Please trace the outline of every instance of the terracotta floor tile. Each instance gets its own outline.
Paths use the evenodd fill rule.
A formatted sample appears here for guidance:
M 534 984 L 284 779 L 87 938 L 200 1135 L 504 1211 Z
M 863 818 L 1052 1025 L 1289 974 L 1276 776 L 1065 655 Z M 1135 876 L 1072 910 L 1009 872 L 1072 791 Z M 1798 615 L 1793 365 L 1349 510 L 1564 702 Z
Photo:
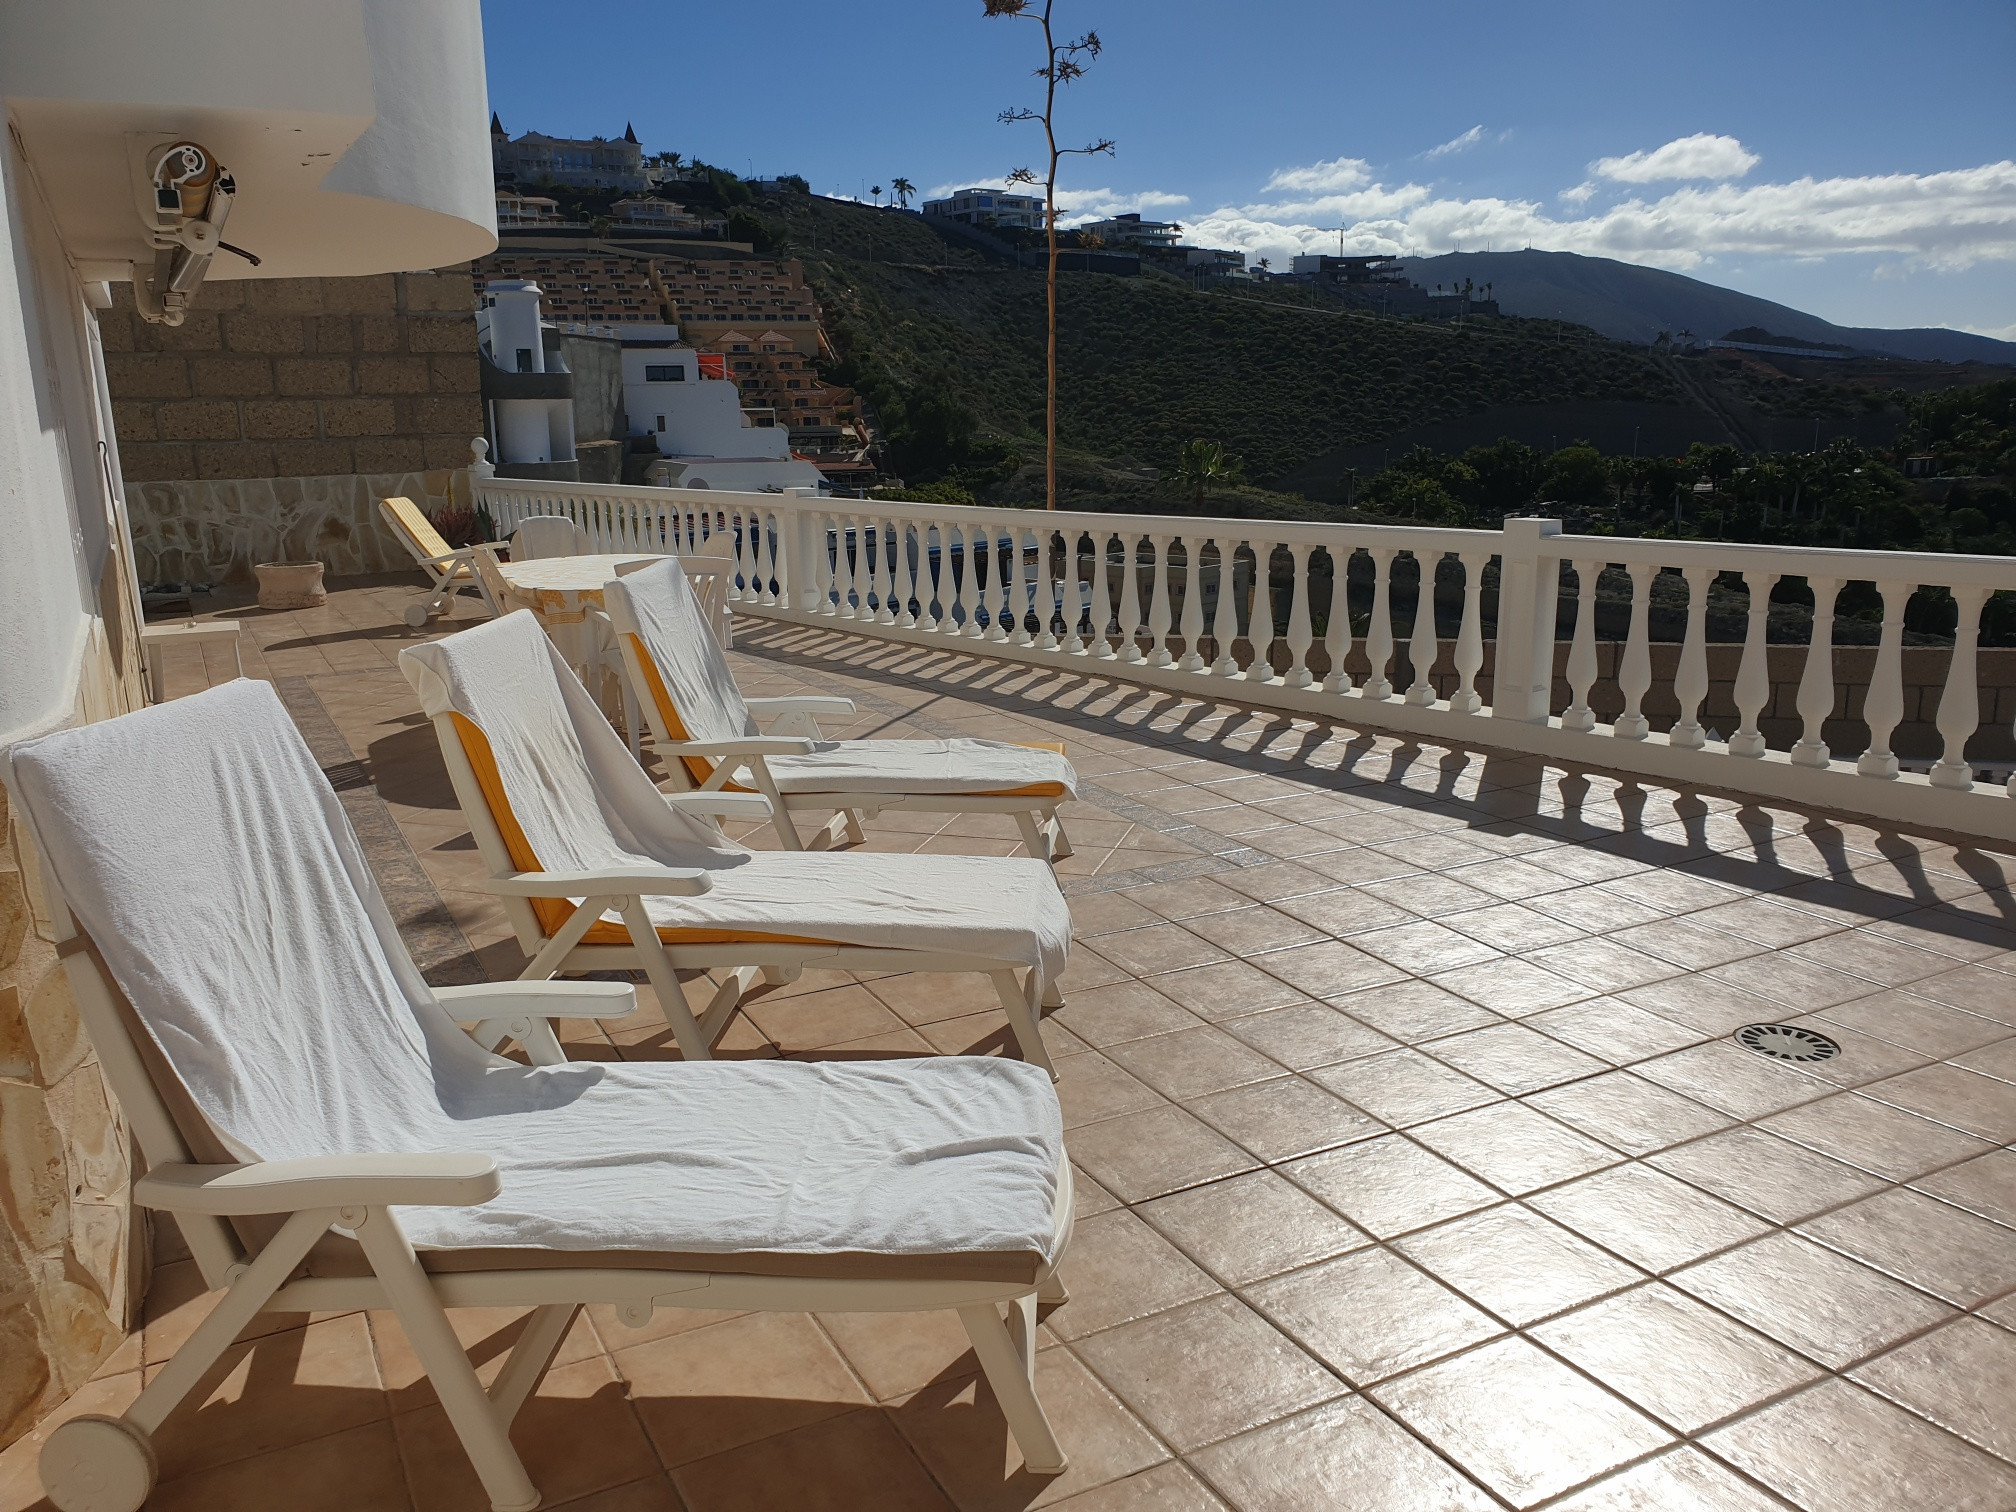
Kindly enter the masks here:
M 1310 997 L 1254 966 L 1241 961 L 1228 961 L 1217 964 L 1167 973 L 1154 978 L 1154 989 L 1205 1021 L 1229 1024 L 1234 1020 L 1273 1009 L 1309 1004 Z
M 1186 925 L 1191 931 L 1235 957 L 1247 958 L 1260 953 L 1313 942 L 1329 938 L 1329 934 L 1289 915 L 1264 906 L 1249 906 L 1230 912 L 1209 914 L 1188 920 Z
M 1731 1117 L 1627 1072 L 1618 1071 L 1533 1094 L 1524 1101 L 1590 1136 L 1632 1155 L 1644 1155 L 1730 1126 Z
M 1424 975 L 1500 959 L 1502 953 L 1467 935 L 1428 919 L 1354 935 L 1353 945 L 1407 972 Z
M 1960 1318 L 1869 1362 L 1852 1372 L 1857 1380 L 1888 1398 L 2006 1459 L 2016 1459 L 2016 1334 L 1973 1318 Z
M 1557 1505 L 1556 1512 L 1782 1512 L 1783 1504 L 1696 1449 L 1684 1446 L 1611 1477 Z
M 1549 947 L 1526 953 L 1525 960 L 1603 993 L 1619 992 L 1679 974 L 1681 967 L 1607 939 L 1593 939 L 1576 943 Z
M 754 1001 L 746 1010 L 747 1017 L 771 1040 L 785 1048 L 815 1048 L 905 1029 L 904 1021 L 865 988 L 855 985 L 802 996 Z
M 1774 1234 L 1677 1272 L 1668 1278 L 1673 1284 L 1785 1344 L 1837 1370 L 1865 1358 L 1901 1338 L 1924 1330 L 1951 1315 L 1952 1310 L 1934 1299 L 1818 1245 L 1789 1234 Z
M 2016 1142 L 2016 1085 L 1951 1066 L 1933 1065 L 1866 1086 L 1867 1095 L 1998 1143 Z
M 1067 1028 L 1094 1047 L 1106 1048 L 1127 1040 L 1198 1027 L 1198 1017 L 1143 982 L 1127 981 L 1068 993 L 1067 1005 L 1057 1016 Z
M 1122 892 L 1093 893 L 1072 899 L 1070 903 L 1074 937 L 1087 938 L 1120 930 L 1147 926 L 1158 922 L 1159 916 Z
M 1669 979 L 1619 994 L 1623 1000 L 1690 1028 L 1709 1038 L 1723 1036 L 1748 1023 L 1776 1021 L 1781 1016 L 1774 1005 L 1729 983 L 1699 974 Z
M 1779 1018 L 1819 1010 L 1869 994 L 1878 984 L 1781 952 L 1711 969 L 1706 975 L 1757 994 L 1780 1006 Z
M 1394 1040 L 1329 1005 L 1307 1001 L 1297 1006 L 1274 1009 L 1225 1021 L 1224 1030 L 1290 1069 L 1303 1070 L 1399 1047 Z
M 1080 1341 L 1075 1348 L 1095 1372 L 1139 1415 L 1178 1450 L 1186 1452 L 1343 1394 L 1342 1384 L 1259 1315 L 1232 1296 L 1218 1296 L 1111 1329 Z M 1210 1380 L 1213 1389 L 1201 1393 L 1192 1388 L 1197 1380 Z
M 1501 1100 L 1498 1092 L 1450 1068 L 1417 1049 L 1401 1049 L 1317 1069 L 1308 1074 L 1319 1083 L 1390 1125 L 1404 1127 Z
M 1281 900 L 1274 905 L 1281 912 L 1333 937 L 1344 938 L 1414 920 L 1417 916 L 1395 904 L 1367 893 L 1357 886 Z
M 1703 926 L 1693 916 L 1644 924 L 1620 930 L 1605 937 L 1612 941 L 1694 972 L 1761 954 L 1767 947 L 1747 938 Z
M 1584 1175 L 1621 1159 L 1616 1152 L 1518 1103 L 1504 1102 L 1416 1127 L 1413 1134 L 1420 1142 L 1508 1193 L 1518 1195 Z
M 1378 1238 L 1388 1238 L 1484 1207 L 1498 1200 L 1498 1194 L 1460 1169 L 1402 1136 L 1392 1135 L 1314 1155 L 1282 1167 L 1281 1173 Z
M 2016 1154 L 2006 1150 L 1997 1150 L 1966 1163 L 1919 1178 L 1911 1184 L 1949 1202 L 2008 1226 L 2016 1227 Z
M 1353 993 L 1335 1000 L 1333 1006 L 1371 1028 L 1404 1043 L 1412 1044 L 1503 1022 L 1503 1018 L 1442 987 L 1420 980 L 1408 980 Z
M 1241 868 L 1222 874 L 1219 880 L 1227 887 L 1257 901 L 1266 902 L 1331 890 L 1339 883 L 1322 872 L 1289 862 L 1276 862 Z
M 806 1315 L 752 1314 L 698 1330 L 615 1351 L 612 1359 L 628 1386 L 634 1406 L 662 1462 L 674 1468 L 865 1405 L 871 1400 L 826 1335 Z
M 1181 1462 L 1170 1462 L 1124 1479 L 1081 1493 L 1055 1505 L 1063 1512 L 1229 1512 L 1225 1504 Z
M 1197 878 L 1191 880 L 1160 884 L 1132 890 L 1119 896 L 1149 911 L 1163 920 L 1178 921 L 1251 907 L 1251 900 L 1245 895 L 1225 886 L 1221 881 L 1210 878 Z
M 1348 1397 L 1198 1452 L 1194 1462 L 1231 1497 L 1240 1512 L 1472 1512 L 1487 1512 L 1497 1504 L 1364 1397 Z
M 1707 1437 L 1705 1446 L 1810 1512 L 1866 1512 L 1879 1506 L 1886 1512 L 1993 1512 L 2016 1504 L 2016 1470 L 1847 1382 L 1829 1380 Z
M 1364 1232 L 1273 1171 L 1258 1171 L 1144 1203 L 1136 1212 L 1227 1285 L 1240 1286 L 1369 1245 Z M 1069 1267 L 1077 1261 L 1079 1240 L 1075 1240 Z
M 1170 1034 L 1153 1036 L 1117 1044 L 1108 1053 L 1118 1065 L 1165 1097 L 1183 1101 L 1281 1075 L 1282 1066 L 1216 1027 L 1201 1026 Z
M 1070 1056 L 1058 1063 L 1057 1091 L 1064 1112 L 1064 1127 L 1069 1130 L 1107 1118 L 1160 1105 L 1165 1099 L 1105 1054 L 1091 1052 Z
M 1948 1058 L 2012 1037 L 2010 1026 L 1900 991 L 1888 991 L 1822 1010 L 1821 1017 L 1888 1041 L 1922 1051 L 1934 1057 Z
M 1528 1198 L 1528 1204 L 1618 1256 L 1650 1272 L 1661 1273 L 1762 1234 L 1769 1227 L 1762 1220 L 1643 1164 L 1636 1162 L 1614 1167 Z
M 291 1512 L 409 1512 L 412 1508 L 391 1421 L 387 1419 L 160 1483 L 146 1503 L 148 1512 L 263 1512 L 282 1504 Z
M 1360 890 L 1418 916 L 1431 918 L 1467 909 L 1490 906 L 1504 900 L 1495 894 L 1454 879 L 1417 871 L 1416 874 L 1367 881 L 1360 884 Z M 1404 858 L 1395 858 L 1395 865 L 1405 866 Z
M 1585 932 L 1598 933 L 1654 921 L 1666 916 L 1662 911 L 1632 900 L 1609 888 L 1592 884 L 1567 891 L 1538 896 L 1528 901 L 1524 906 L 1572 925 Z
M 387 1418 L 392 1410 L 380 1380 L 364 1315 L 352 1312 L 235 1345 L 210 1373 L 211 1389 L 204 1395 L 192 1391 L 153 1435 L 163 1480 L 172 1480 L 231 1461 L 252 1457 Z M 162 1366 L 147 1367 L 150 1382 Z
M 1939 974 L 1918 979 L 1911 984 L 1910 991 L 1915 995 L 2005 1023 L 2016 1024 L 2016 1003 L 2012 1003 L 2008 975 L 1985 966 L 1967 965 Z
M 2016 1231 L 1912 1191 L 1892 1190 L 1800 1225 L 1800 1232 L 1919 1288 L 1965 1308 L 2016 1289 Z
M 1677 1431 L 1691 1434 L 1760 1402 L 1815 1380 L 1822 1372 L 1811 1363 L 1683 1293 L 1655 1283 L 1597 1303 L 1533 1329 L 1531 1335 Z
M 2016 1083 L 2016 1036 L 1956 1057 L 1955 1064 L 2005 1082 Z
M 1448 869 L 1446 874 L 1450 879 L 1487 892 L 1507 901 L 1520 901 L 1567 889 L 1576 885 L 1577 879 L 1564 875 L 1558 870 L 1536 866 L 1517 858 L 1505 857 L 1470 865 Z
M 1284 1275 L 1245 1289 L 1243 1295 L 1291 1337 L 1352 1384 L 1361 1387 L 1443 1357 L 1504 1331 L 1503 1326 L 1423 1271 L 1385 1248 L 1370 1248 Z
M 1195 1098 L 1186 1104 L 1196 1115 L 1269 1165 L 1389 1132 L 1388 1126 L 1301 1077 L 1289 1075 Z
M 891 1411 L 892 1421 L 961 1512 L 1009 1512 L 1061 1502 L 1079 1492 L 1127 1477 L 1171 1458 L 1167 1449 L 1068 1350 L 1054 1349 L 1039 1353 L 1036 1369 L 1036 1391 L 1071 1463 L 1062 1475 L 1036 1477 L 1028 1472 L 991 1387 L 982 1376 L 937 1381 L 919 1390 Z
M 651 1477 L 559 1505 L 542 1501 L 542 1507 L 551 1507 L 553 1512 L 684 1512 L 668 1476 L 660 1472 Z
M 1177 924 L 1161 924 L 1100 937 L 1100 953 L 1125 969 L 1144 977 L 1167 971 L 1210 964 L 1227 958 L 1227 954 Z
M 1892 1180 L 1907 1180 L 1937 1168 L 1953 1165 L 1994 1148 L 1986 1141 L 1852 1093 L 1842 1093 L 1766 1119 L 1759 1126 Z
M 1264 970 L 1311 997 L 1338 998 L 1354 991 L 1404 979 L 1405 972 L 1342 941 L 1332 941 L 1268 953 L 1257 962 Z
M 1071 1293 L 1070 1301 L 1048 1313 L 1047 1326 L 1061 1338 L 1073 1339 L 1213 1294 L 1220 1287 L 1166 1239 L 1130 1211 L 1116 1209 L 1080 1222 L 1059 1269 Z M 1174 1203 L 1218 1190 L 1216 1185 L 1162 1200 Z
M 1422 1048 L 1436 1059 L 1509 1095 L 1518 1096 L 1604 1071 L 1606 1063 L 1521 1024 L 1507 1023 L 1431 1042 Z
M 1639 1064 L 1633 1072 L 1698 1101 L 1742 1119 L 1756 1119 L 1831 1094 L 1830 1084 L 1749 1051 L 1728 1040 L 1716 1040 Z
M 673 1471 L 673 1482 L 688 1512 L 771 1512 L 787 1505 L 795 1512 L 856 1512 L 867 1505 L 886 1512 L 953 1512 L 954 1504 L 943 1494 L 886 1414 L 878 1411 L 854 1411 L 682 1465 Z
M 659 1463 L 631 1405 L 625 1388 L 607 1359 L 598 1357 L 551 1369 L 513 1423 L 510 1436 L 529 1474 L 547 1502 L 555 1505 L 658 1474 Z M 395 1419 L 401 1454 L 416 1508 L 454 1512 L 487 1512 L 490 1502 L 444 1412 L 434 1404 Z
M 436 1401 L 435 1392 L 394 1313 L 374 1310 L 366 1315 L 379 1378 L 395 1412 L 410 1410 Z M 446 1316 L 486 1386 L 495 1381 L 531 1312 L 521 1308 L 453 1308 Z M 602 1354 L 604 1347 L 586 1308 L 574 1321 L 553 1360 L 554 1365 L 570 1364 Z M 678 1310 L 665 1308 L 658 1316 L 672 1315 Z
M 1580 939 L 1587 931 L 1552 915 L 1522 904 L 1502 903 L 1494 906 L 1442 916 L 1442 923 L 1497 950 L 1510 953 Z
M 4 1449 L 0 1449 L 0 1507 L 9 1512 L 46 1512 L 50 1505 L 43 1496 L 38 1465 L 40 1450 L 56 1427 L 83 1413 L 116 1416 L 128 1410 L 142 1388 L 141 1371 L 135 1369 L 109 1376 L 101 1376 L 88 1381 Z
M 1529 1016 L 1521 1021 L 1529 1027 L 1617 1067 L 1687 1047 L 1707 1037 L 1701 1032 L 1616 998 L 1601 997 Z
M 1511 1338 L 1494 1343 L 1379 1387 L 1371 1394 L 1495 1493 L 1521 1508 L 1574 1487 L 1671 1440 L 1654 1422 L 1547 1356 L 1523 1339 Z
M 1071 1142 L 1073 1159 L 1124 1202 L 1134 1203 L 1255 1168 L 1259 1162 L 1180 1107 L 1167 1106 L 1112 1118 L 1076 1131 Z
M 1776 1223 L 1790 1224 L 1879 1190 L 1884 1182 L 1866 1172 L 1756 1128 L 1736 1128 L 1647 1157 L 1650 1164 Z

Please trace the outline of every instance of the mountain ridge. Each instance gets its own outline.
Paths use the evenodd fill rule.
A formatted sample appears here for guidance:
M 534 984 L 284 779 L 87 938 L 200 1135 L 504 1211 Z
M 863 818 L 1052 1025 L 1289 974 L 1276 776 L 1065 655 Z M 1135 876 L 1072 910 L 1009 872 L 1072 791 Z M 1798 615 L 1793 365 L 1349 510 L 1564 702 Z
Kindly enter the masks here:
M 1860 328 L 1839 326 L 1807 312 L 1676 273 L 1606 258 L 1530 249 L 1516 252 L 1456 253 L 1404 260 L 1409 278 L 1425 287 L 1491 283 L 1502 314 L 1582 324 L 1614 339 L 1650 345 L 1662 331 L 1675 335 L 1686 329 L 1706 342 L 1748 326 L 1814 344 L 1832 344 L 1919 361 L 1982 362 L 2016 366 L 2016 343 L 1944 328 Z

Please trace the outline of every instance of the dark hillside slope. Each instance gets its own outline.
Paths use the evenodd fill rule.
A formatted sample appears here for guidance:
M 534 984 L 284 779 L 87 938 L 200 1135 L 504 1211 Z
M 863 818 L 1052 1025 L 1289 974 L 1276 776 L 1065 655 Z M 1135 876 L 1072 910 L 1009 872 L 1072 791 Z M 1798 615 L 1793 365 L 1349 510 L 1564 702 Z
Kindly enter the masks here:
M 1490 283 L 1504 314 L 1582 324 L 1615 339 L 1650 345 L 1661 331 L 1676 335 L 1684 329 L 1707 341 L 1748 326 L 1808 342 L 1842 345 L 1922 361 L 2016 364 L 2016 343 L 1945 329 L 1847 328 L 1789 307 L 1656 268 L 1569 253 L 1527 250 L 1507 253 L 1457 253 L 1405 261 L 1410 279 L 1423 286 Z
M 1179 446 L 1197 436 L 1217 440 L 1244 458 L 1248 477 L 1264 483 L 1341 447 L 1364 445 L 1410 427 L 1471 415 L 1497 406 L 1595 401 L 1686 404 L 1686 395 L 1649 355 L 1583 334 L 1565 342 L 1553 326 L 1514 321 L 1449 324 L 1385 319 L 1317 307 L 1288 295 L 1201 292 L 1168 277 L 1067 274 L 1060 280 L 1060 442 L 1079 456 L 1167 468 Z M 1020 270 L 938 237 L 921 218 L 795 195 L 758 206 L 818 290 L 841 351 L 853 366 L 879 369 L 905 394 L 943 393 L 971 409 L 981 436 L 1026 450 L 1041 443 L 1043 278 L 1035 269 Z

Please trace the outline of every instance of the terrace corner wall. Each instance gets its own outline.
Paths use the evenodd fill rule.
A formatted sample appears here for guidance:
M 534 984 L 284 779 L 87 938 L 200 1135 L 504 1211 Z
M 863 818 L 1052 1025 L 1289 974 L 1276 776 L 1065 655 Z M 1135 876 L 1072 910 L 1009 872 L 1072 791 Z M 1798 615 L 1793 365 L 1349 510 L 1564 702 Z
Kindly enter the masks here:
M 484 434 L 474 308 L 468 267 L 354 277 L 255 280 L 205 284 L 183 327 L 149 326 L 134 314 L 130 285 L 114 285 L 114 307 L 100 318 L 141 581 L 247 582 L 259 561 L 321 559 L 332 576 L 404 570 L 411 559 L 381 528 L 374 503 L 387 494 L 446 497 L 450 470 L 468 464 L 471 438 Z

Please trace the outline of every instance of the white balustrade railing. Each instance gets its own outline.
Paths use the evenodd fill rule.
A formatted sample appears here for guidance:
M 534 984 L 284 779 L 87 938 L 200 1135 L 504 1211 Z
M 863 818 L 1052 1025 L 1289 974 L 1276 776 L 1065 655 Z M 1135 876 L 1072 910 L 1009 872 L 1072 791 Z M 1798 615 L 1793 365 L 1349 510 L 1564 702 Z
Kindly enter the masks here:
M 500 479 L 477 470 L 475 490 L 502 535 L 531 514 L 563 514 L 583 525 L 597 550 L 665 551 L 726 539 L 739 563 L 731 600 L 738 612 L 1114 676 L 1203 697 L 1222 697 L 1443 740 L 1486 746 L 1874 816 L 2016 838 L 2010 790 L 1976 781 L 1965 750 L 1981 723 L 1976 653 L 1982 609 L 1993 591 L 2016 588 L 2016 559 L 1563 535 L 1552 519 L 1508 519 L 1500 531 L 1008 510 L 790 494 L 758 494 Z M 1958 620 L 1935 722 L 1943 753 L 1926 776 L 1902 772 L 1889 744 L 1906 711 L 1902 655 L 1906 605 L 1919 588 L 1948 589 Z M 1867 744 L 1855 761 L 1833 759 L 1825 732 L 1846 718 L 1834 647 L 1834 605 L 1847 583 L 1870 583 L 1883 604 L 1880 638 L 1857 722 Z M 1813 594 L 1812 630 L 1793 704 L 1799 735 L 1780 751 L 1767 743 L 1773 693 L 1767 635 L 1773 584 L 1803 578 Z M 1748 588 L 1746 631 L 1723 713 L 1726 739 L 1710 729 L 1709 591 L 1718 579 Z M 1672 668 L 1655 683 L 1654 583 L 1684 587 L 1685 619 Z M 1600 679 L 1599 582 L 1629 591 L 1608 687 Z M 1437 589 L 1457 632 L 1446 653 L 1437 628 Z M 1653 697 L 1678 712 L 1660 731 L 1645 708 Z M 1412 623 L 1398 640 L 1392 615 L 1412 595 Z M 1574 620 L 1563 658 L 1555 653 L 1564 617 Z M 1591 698 L 1618 712 L 1601 722 Z

